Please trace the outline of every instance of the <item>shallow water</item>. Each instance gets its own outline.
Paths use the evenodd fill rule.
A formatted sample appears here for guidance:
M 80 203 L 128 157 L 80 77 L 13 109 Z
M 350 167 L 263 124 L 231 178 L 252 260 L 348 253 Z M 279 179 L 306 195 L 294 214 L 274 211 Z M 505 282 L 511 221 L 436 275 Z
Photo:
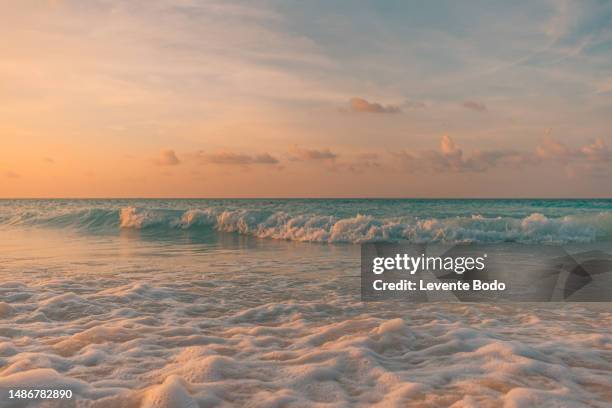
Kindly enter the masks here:
M 248 232 L 258 225 L 251 219 L 247 233 L 225 232 L 223 228 L 141 227 L 120 227 L 121 208 L 177 210 L 179 220 L 195 203 L 152 204 L 104 202 L 89 206 L 110 211 L 108 221 L 93 225 L 74 222 L 74 213 L 82 214 L 82 203 L 58 205 L 51 203 L 28 203 L 31 214 L 16 221 L 18 210 L 5 203 L 3 219 L 8 220 L 0 230 L 0 395 L 0 407 L 23 406 L 6 398 L 7 388 L 70 388 L 76 399 L 47 406 L 133 407 L 315 406 L 328 407 L 360 406 L 471 407 L 576 406 L 611 407 L 612 396 L 612 310 L 608 304 L 455 304 L 361 303 L 359 296 L 359 246 L 345 242 L 336 244 L 264 239 Z M 557 205 L 545 218 L 589 214 Z M 374 215 L 360 208 L 359 213 L 378 219 L 389 218 L 384 214 Z M 460 216 L 461 209 L 447 210 L 446 218 Z M 333 217 L 350 218 L 355 214 L 340 211 Z M 531 208 L 524 213 L 503 217 L 529 217 Z M 164 213 L 163 223 L 177 218 Z M 592 214 L 608 211 L 598 207 Z

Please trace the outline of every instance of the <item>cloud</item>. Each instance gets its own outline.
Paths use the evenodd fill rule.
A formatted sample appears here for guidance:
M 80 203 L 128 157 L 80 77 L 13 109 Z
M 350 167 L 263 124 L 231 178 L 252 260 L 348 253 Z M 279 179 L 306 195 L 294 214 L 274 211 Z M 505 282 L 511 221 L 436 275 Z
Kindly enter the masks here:
M 577 148 L 571 148 L 561 142 L 556 140 L 550 136 L 550 131 L 548 131 L 542 142 L 536 147 L 536 153 L 538 157 L 545 160 L 548 159 L 564 162 L 566 163 L 572 161 L 580 160 L 592 162 L 607 162 L 612 161 L 612 152 L 608 147 L 602 138 L 597 138 L 584 146 Z
M 550 159 L 569 160 L 575 154 L 567 146 L 560 142 L 547 135 L 542 141 L 536 148 L 536 153 L 539 158 L 544 159 Z
M 55 162 L 54 159 L 50 157 L 44 157 L 41 159 L 47 163 L 52 164 L 56 163 Z
M 612 160 L 612 151 L 608 147 L 605 142 L 602 138 L 596 138 L 594 141 L 580 148 L 580 154 L 586 159 L 590 161 L 599 161 L 604 162 Z
M 279 160 L 273 156 L 267 153 L 257 154 L 253 155 L 230 152 L 222 152 L 206 154 L 207 153 L 199 152 L 197 156 L 201 163 L 208 163 L 222 165 L 239 165 L 243 166 L 252 165 L 274 165 L 279 163 Z
M 467 100 L 462 103 L 462 105 L 464 108 L 480 112 L 484 112 L 488 109 L 487 108 L 485 104 L 480 102 L 469 100 Z
M 355 97 L 349 100 L 349 111 L 359 113 L 399 113 L 401 109 L 397 106 L 393 105 L 388 105 L 384 106 L 378 103 L 373 102 L 369 102 L 363 98 Z
M 455 145 L 454 141 L 447 135 L 443 135 L 443 136 L 440 142 L 440 149 L 443 154 L 448 155 L 454 155 L 458 154 L 461 155 L 462 153 Z
M 497 149 L 487 150 L 475 149 L 467 153 L 457 146 L 452 138 L 447 135 L 442 136 L 437 150 L 411 151 L 407 150 L 391 153 L 403 168 L 413 172 L 483 172 L 496 167 L 518 167 L 538 165 L 554 162 L 563 164 L 567 173 L 573 173 L 575 169 L 594 169 L 600 172 L 612 163 L 612 152 L 602 138 L 598 138 L 578 148 L 572 148 L 552 138 L 549 130 L 540 144 L 532 151 L 520 151 L 508 149 Z
M 7 171 L 3 174 L 8 178 L 19 178 L 21 177 L 18 173 L 8 170 L 10 171 Z
M 417 152 L 413 152 L 405 150 L 400 152 L 393 153 L 394 157 L 399 160 L 402 166 L 410 171 L 417 172 L 482 172 L 497 166 L 515 166 L 536 163 L 533 154 L 526 152 L 520 152 L 508 149 L 486 150 L 475 150 L 468 154 L 458 147 L 450 136 L 444 135 L 440 141 L 438 150 L 426 150 Z
M 159 156 L 155 161 L 156 164 L 160 166 L 172 166 L 180 164 L 180 160 L 179 159 L 173 150 L 164 150 L 160 152 Z
M 337 154 L 328 149 L 319 150 L 313 149 L 303 149 L 295 146 L 291 154 L 291 161 L 315 161 L 324 160 L 331 161 L 335 160 L 338 156 Z

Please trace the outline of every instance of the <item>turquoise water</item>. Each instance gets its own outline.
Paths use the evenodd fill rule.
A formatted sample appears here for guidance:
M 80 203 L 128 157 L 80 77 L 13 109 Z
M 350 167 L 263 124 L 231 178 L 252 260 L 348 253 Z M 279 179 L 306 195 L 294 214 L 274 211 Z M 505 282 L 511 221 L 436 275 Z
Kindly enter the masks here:
M 71 389 L 76 399 L 64 405 L 108 408 L 289 406 L 364 407 L 533 406 L 609 407 L 612 370 L 610 359 L 612 316 L 609 304 L 548 303 L 536 304 L 362 302 L 360 296 L 360 241 L 486 241 L 571 242 L 587 250 L 599 248 L 610 252 L 612 201 L 532 200 L 5 200 L 0 200 L 0 408 L 19 406 L 7 398 L 8 389 Z M 530 259 L 519 257 L 515 263 L 517 274 L 531 269 Z
M 334 243 L 391 242 L 516 242 L 560 243 L 606 241 L 612 237 L 612 199 L 576 200 L 432 200 L 392 199 L 214 199 L 186 200 L 153 199 L 145 200 L 0 200 L 0 226 L 71 228 L 93 233 L 115 232 L 121 229 L 138 229 L 161 235 L 170 230 L 201 230 L 220 231 L 280 240 Z

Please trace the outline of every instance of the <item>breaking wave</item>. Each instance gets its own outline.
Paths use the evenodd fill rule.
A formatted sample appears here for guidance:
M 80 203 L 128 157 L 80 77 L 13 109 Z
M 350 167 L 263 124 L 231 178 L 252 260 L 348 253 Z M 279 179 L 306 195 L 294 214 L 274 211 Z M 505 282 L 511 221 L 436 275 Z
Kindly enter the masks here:
M 48 226 L 62 228 L 72 228 L 97 231 L 102 230 L 131 229 L 161 232 L 169 230 L 189 230 L 206 229 L 272 239 L 324 243 L 407 242 L 419 243 L 440 242 L 456 243 L 465 242 L 584 243 L 612 239 L 612 212 L 590 213 L 557 217 L 548 217 L 540 213 L 533 213 L 525 217 L 487 217 L 479 215 L 432 218 L 406 217 L 381 218 L 360 214 L 349 217 L 309 213 L 293 214 L 283 211 L 248 209 L 233 209 L 211 208 L 182 210 L 176 209 L 155 209 L 131 206 L 121 208 L 107 209 L 83 209 L 52 214 L 44 212 L 22 212 L 16 215 L 0 217 L 0 223 L 4 225 Z

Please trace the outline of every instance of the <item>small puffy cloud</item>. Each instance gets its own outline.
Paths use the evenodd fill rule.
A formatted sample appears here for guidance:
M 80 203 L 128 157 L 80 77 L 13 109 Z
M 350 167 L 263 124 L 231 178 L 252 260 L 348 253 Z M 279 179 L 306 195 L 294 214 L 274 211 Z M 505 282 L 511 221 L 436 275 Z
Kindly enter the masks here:
M 168 149 L 166 150 L 162 150 L 159 155 L 159 156 L 155 161 L 156 164 L 160 166 L 172 166 L 180 164 L 180 160 L 179 159 L 173 150 Z
M 335 160 L 338 156 L 337 154 L 328 149 L 319 150 L 313 149 L 306 149 L 295 147 L 292 152 L 291 157 L 291 161 L 317 161 L 324 160 L 331 161 Z
M 448 155 L 452 155 L 457 154 L 461 155 L 461 150 L 460 150 L 456 147 L 454 142 L 451 138 L 451 137 L 447 135 L 443 135 L 440 142 L 440 149 L 443 154 Z
M 580 148 L 580 152 L 583 157 L 590 161 L 612 161 L 612 151 L 608 147 L 605 142 L 602 138 L 596 138 L 594 141 Z
M 56 163 L 55 162 L 53 158 L 49 157 L 43 157 L 42 160 L 47 163 L 52 164 Z
M 487 108 L 485 104 L 480 102 L 469 100 L 467 100 L 462 103 L 462 105 L 464 108 L 479 112 L 483 112 L 487 110 Z
M 571 149 L 562 143 L 558 141 L 547 135 L 542 141 L 536 148 L 536 153 L 539 158 L 544 159 L 554 159 L 567 160 L 571 159 L 574 154 Z
M 5 177 L 10 178 L 20 178 L 21 176 L 17 173 L 13 171 L 9 170 L 4 173 Z
M 198 157 L 199 161 L 203 163 L 208 163 L 222 165 L 239 165 L 243 166 L 252 165 L 274 165 L 279 163 L 278 159 L 268 153 L 256 154 L 253 155 L 233 152 L 221 152 L 206 154 L 208 153 L 199 152 Z
M 388 105 L 384 106 L 381 104 L 374 102 L 369 102 L 363 98 L 355 97 L 349 100 L 349 105 L 348 109 L 350 112 L 363 113 L 399 113 L 401 109 L 397 106 L 393 105 Z
M 540 143 L 536 148 L 536 154 L 538 158 L 544 160 L 548 159 L 567 160 L 571 158 L 572 154 L 571 150 L 567 146 L 560 142 L 556 140 L 551 136 L 552 128 L 548 128 L 545 133 L 544 137 Z

